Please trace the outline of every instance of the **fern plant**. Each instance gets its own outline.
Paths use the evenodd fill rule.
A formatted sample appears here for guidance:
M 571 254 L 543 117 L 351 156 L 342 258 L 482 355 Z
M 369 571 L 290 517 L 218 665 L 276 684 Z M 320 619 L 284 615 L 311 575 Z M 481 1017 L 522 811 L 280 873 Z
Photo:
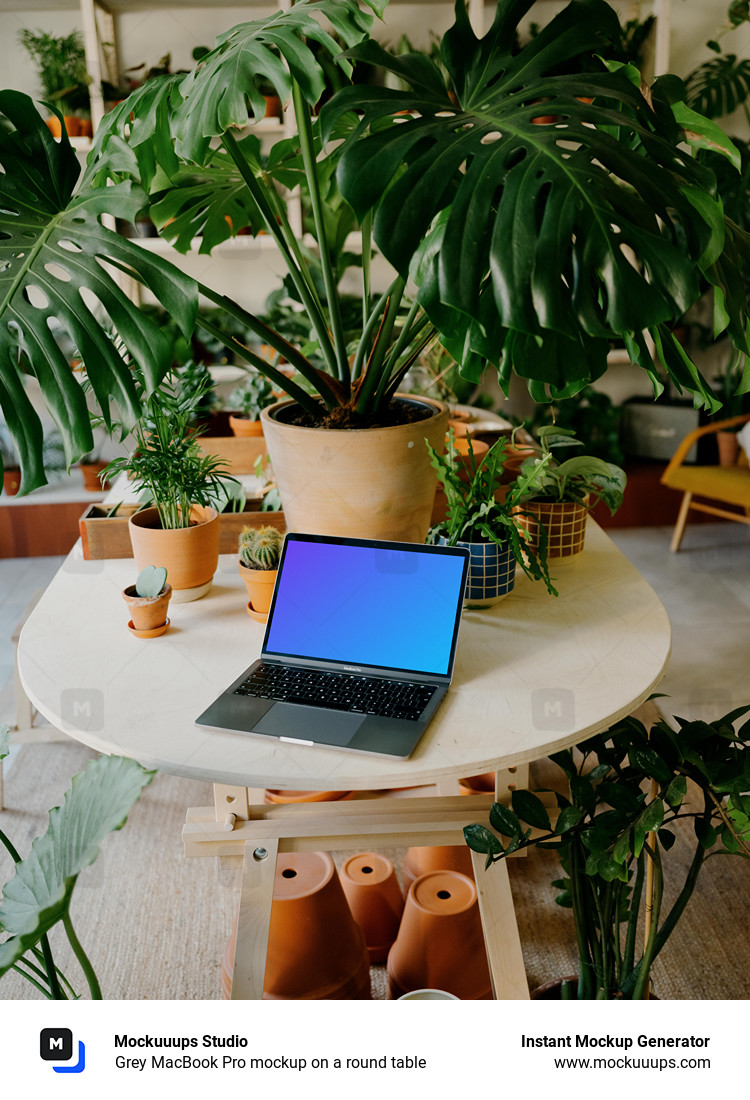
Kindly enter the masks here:
M 503 497 L 500 489 L 505 462 L 507 443 L 502 436 L 477 463 L 470 437 L 468 437 L 468 455 L 464 466 L 458 455 L 451 430 L 445 454 L 439 454 L 426 442 L 432 464 L 445 493 L 447 502 L 447 518 L 431 528 L 427 541 L 435 543 L 442 537 L 448 544 L 492 542 L 500 546 L 509 546 L 516 561 L 531 579 L 543 581 L 551 595 L 558 595 L 551 580 L 547 563 L 547 534 L 541 527 L 538 547 L 533 547 L 521 520 L 526 514 L 521 503 L 531 484 L 539 479 L 549 459 L 544 459 L 533 472 L 521 474 L 508 488 Z

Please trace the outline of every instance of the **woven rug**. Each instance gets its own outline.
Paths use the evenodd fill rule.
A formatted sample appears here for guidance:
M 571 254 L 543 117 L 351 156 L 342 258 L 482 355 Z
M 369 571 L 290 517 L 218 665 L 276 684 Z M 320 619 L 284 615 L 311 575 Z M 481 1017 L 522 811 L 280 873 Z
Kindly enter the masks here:
M 239 871 L 222 870 L 215 859 L 186 859 L 182 853 L 181 829 L 187 807 L 212 804 L 212 787 L 160 773 L 133 808 L 125 828 L 107 838 L 97 862 L 80 876 L 72 906 L 73 925 L 95 968 L 106 999 L 208 1000 L 221 998 L 220 976 L 223 951 L 233 923 L 239 892 Z M 722 857 L 707 860 L 695 897 L 654 969 L 654 989 L 662 999 L 744 999 L 750 997 L 750 868 L 748 861 Z M 509 863 L 529 985 L 575 972 L 575 944 L 570 914 L 556 905 L 550 881 L 558 872 L 553 854 L 538 852 Z M 22 745 L 6 778 L 6 811 L 0 814 L 0 824 L 24 856 L 34 837 L 46 829 L 48 808 L 59 803 L 74 773 L 81 771 L 95 754 L 73 742 Z M 77 990 L 87 996 L 86 985 L 61 933 L 52 933 L 56 959 Z M 14 973 L 0 980 L 0 999 L 41 998 L 40 994 Z M 373 997 L 386 997 L 385 969 L 379 966 L 372 971 Z M 689 842 L 682 836 L 669 859 L 689 860 Z M 0 849 L 0 883 L 12 876 L 12 865 L 5 851 Z M 399 866 L 403 851 L 390 849 L 385 852 Z

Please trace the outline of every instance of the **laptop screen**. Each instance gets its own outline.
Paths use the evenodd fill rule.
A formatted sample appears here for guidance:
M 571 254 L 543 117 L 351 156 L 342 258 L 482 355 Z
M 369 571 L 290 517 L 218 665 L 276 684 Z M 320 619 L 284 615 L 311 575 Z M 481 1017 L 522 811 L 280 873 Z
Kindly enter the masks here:
M 409 544 L 330 539 L 326 537 L 290 535 L 286 540 L 264 644 L 264 654 L 325 660 L 351 665 L 363 665 L 443 676 L 450 674 L 463 599 L 468 553 L 463 549 Z

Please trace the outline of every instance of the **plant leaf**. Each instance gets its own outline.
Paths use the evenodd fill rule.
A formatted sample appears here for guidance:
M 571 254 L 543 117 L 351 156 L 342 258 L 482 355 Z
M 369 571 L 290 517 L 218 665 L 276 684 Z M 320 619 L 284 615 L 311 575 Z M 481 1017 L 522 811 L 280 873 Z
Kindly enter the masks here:
M 513 809 L 519 818 L 535 828 L 552 831 L 550 820 L 544 803 L 535 795 L 524 789 L 517 789 L 512 792 L 511 798 Z
M 331 129 L 340 114 L 355 107 L 363 112 L 362 124 L 343 151 L 339 172 L 340 188 L 360 216 L 374 208 L 374 239 L 402 275 L 437 215 L 445 212 L 440 248 L 431 254 L 430 295 L 419 297 L 438 328 L 448 324 L 452 352 L 479 351 L 477 325 L 503 357 L 500 379 L 503 386 L 512 370 L 529 378 L 539 396 L 564 378 L 572 394 L 603 370 L 608 338 L 638 334 L 677 319 L 700 294 L 697 261 L 706 252 L 722 208 L 712 196 L 713 176 L 679 150 L 682 133 L 666 100 L 653 110 L 623 70 L 586 72 L 581 58 L 605 54 L 620 32 L 611 8 L 597 0 L 571 3 L 519 52 L 514 46 L 515 21 L 531 7 L 531 0 L 501 0 L 492 28 L 479 40 L 471 29 L 463 2 L 456 5 L 456 23 L 443 38 L 442 55 L 458 99 L 458 105 L 407 56 L 395 59 L 370 41 L 349 54 L 379 64 L 412 85 L 404 94 L 385 88 L 342 88 L 322 110 L 323 127 Z M 706 192 L 708 207 L 697 211 L 685 191 L 696 187 Z M 399 109 L 413 112 L 396 125 L 389 122 Z
M 469 848 L 481 854 L 499 854 L 504 851 L 502 843 L 491 831 L 484 826 L 477 824 L 472 824 L 464 828 L 463 832 L 465 840 Z
M 35 839 L 28 856 L 16 867 L 14 877 L 4 886 L 0 914 L 0 927 L 13 937 L 0 945 L 0 977 L 66 913 L 78 874 L 95 860 L 102 842 L 109 832 L 120 829 L 126 823 L 128 811 L 154 775 L 127 758 L 101 756 L 89 764 L 85 771 L 75 776 L 61 806 L 50 810 L 48 829 L 44 835 Z
M 109 401 L 116 400 L 122 422 L 132 424 L 141 413 L 136 388 L 128 365 L 109 336 L 108 317 L 143 370 L 149 391 L 155 387 L 171 364 L 171 342 L 127 297 L 102 261 L 128 269 L 153 292 L 187 335 L 191 331 L 197 309 L 197 292 L 191 279 L 99 223 L 100 215 L 106 212 L 132 221 L 145 202 L 145 195 L 129 181 L 76 195 L 73 190 L 77 176 L 77 160 L 67 141 L 57 145 L 29 97 L 15 91 L 0 92 L 0 117 L 9 123 L 0 129 L 0 274 L 0 405 L 19 456 L 24 493 L 45 483 L 41 422 L 22 385 L 22 368 L 36 376 L 44 399 L 62 434 L 67 461 L 74 462 L 94 446 L 86 399 L 53 331 L 64 332 L 79 352 L 105 420 L 109 418 Z
M 495 830 L 503 835 L 510 837 L 522 837 L 523 831 L 517 816 L 507 807 L 501 803 L 493 803 L 490 812 L 490 824 Z

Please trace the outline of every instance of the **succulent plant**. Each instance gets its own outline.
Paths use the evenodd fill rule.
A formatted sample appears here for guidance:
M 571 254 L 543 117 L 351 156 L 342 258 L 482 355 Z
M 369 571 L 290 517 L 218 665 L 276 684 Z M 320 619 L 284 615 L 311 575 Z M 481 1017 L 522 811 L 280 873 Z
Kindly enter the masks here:
M 144 568 L 139 574 L 135 586 L 137 595 L 143 598 L 157 598 L 161 593 L 165 585 L 167 577 L 167 571 L 165 567 L 157 567 L 150 565 Z
M 283 534 L 273 526 L 261 526 L 254 528 L 247 527 L 241 532 L 239 540 L 239 554 L 241 563 L 248 568 L 262 570 L 272 570 L 277 567 L 283 543 Z

